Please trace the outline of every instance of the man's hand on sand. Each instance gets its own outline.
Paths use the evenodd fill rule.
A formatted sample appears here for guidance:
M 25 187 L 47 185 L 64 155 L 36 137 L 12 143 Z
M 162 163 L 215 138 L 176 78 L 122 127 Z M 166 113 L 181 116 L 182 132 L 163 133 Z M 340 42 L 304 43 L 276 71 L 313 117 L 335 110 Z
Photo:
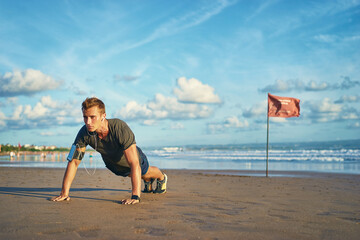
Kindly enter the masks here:
M 51 201 L 56 201 L 54 202 L 63 201 L 69 201 L 70 199 L 70 197 L 68 196 L 63 196 L 62 195 L 55 197 L 51 198 Z
M 138 204 L 140 201 L 136 199 L 123 199 L 122 201 L 121 199 L 121 204 Z

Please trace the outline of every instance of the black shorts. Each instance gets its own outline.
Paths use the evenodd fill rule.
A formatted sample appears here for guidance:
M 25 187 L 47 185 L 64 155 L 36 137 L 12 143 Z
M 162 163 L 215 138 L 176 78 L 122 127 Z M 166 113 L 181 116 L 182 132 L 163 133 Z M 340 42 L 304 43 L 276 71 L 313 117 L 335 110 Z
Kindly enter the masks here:
M 132 170 L 128 167 L 122 167 L 115 164 L 110 164 L 112 163 L 106 164 L 105 162 L 106 167 L 116 175 L 126 177 L 130 175 L 131 171 Z M 149 167 L 149 163 L 147 158 L 146 156 L 138 146 L 137 148 L 139 155 L 140 161 L 141 175 L 145 175 L 148 171 Z
M 149 167 L 149 163 L 147 158 L 146 156 L 139 147 L 137 147 L 138 151 L 140 156 L 139 156 L 141 160 L 141 175 L 145 175 L 148 171 Z

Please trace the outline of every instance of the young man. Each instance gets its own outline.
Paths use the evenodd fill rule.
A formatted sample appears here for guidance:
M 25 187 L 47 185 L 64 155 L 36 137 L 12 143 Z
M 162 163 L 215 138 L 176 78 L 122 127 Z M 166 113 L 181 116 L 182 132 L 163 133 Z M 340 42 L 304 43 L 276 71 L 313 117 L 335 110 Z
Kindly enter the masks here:
M 82 111 L 85 124 L 78 133 L 74 143 L 76 150 L 70 162 L 69 160 L 63 179 L 62 190 L 59 196 L 53 198 L 52 201 L 59 201 L 70 200 L 69 193 L 71 185 L 76 174 L 77 169 L 83 157 L 87 145 L 89 145 L 101 154 L 103 160 L 107 168 L 117 175 L 131 178 L 132 190 L 132 195 L 130 199 L 125 199 L 121 201 L 124 204 L 135 204 L 140 202 L 141 182 L 143 178 L 145 185 L 144 193 L 166 193 L 167 176 L 160 171 L 157 167 L 150 166 L 146 157 L 139 147 L 136 146 L 135 137 L 133 133 L 126 123 L 118 119 L 106 119 L 105 106 L 101 100 L 96 98 L 87 98 L 82 104 Z M 154 191 L 152 188 L 152 183 L 157 179 L 157 187 Z

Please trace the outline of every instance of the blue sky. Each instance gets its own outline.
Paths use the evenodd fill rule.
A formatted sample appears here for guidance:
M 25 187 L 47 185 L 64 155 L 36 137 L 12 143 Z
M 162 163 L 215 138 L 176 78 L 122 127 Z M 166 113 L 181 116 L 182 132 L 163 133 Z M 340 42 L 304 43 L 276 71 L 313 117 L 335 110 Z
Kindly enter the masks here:
M 360 135 L 360 0 L 342 1 L 283 1 L 279 0 L 259 1 L 163 1 L 21 1 L 1 0 L 0 5 L 0 143 L 70 146 L 82 124 L 81 102 L 87 97 L 96 95 L 106 103 L 107 118 L 119 118 L 125 120 L 135 132 L 138 145 L 147 146 L 202 144 L 233 144 L 266 142 L 266 118 L 267 94 L 300 98 L 301 114 L 300 118 L 270 118 L 270 142 L 297 142 L 358 139 Z

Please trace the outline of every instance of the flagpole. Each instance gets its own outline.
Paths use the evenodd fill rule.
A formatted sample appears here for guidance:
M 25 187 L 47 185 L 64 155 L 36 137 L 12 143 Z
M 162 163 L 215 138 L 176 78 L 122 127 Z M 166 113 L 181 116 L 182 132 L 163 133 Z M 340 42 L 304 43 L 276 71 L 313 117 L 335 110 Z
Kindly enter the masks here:
M 268 177 L 269 152 L 269 118 L 272 117 L 280 117 L 284 118 L 295 117 L 299 117 L 300 115 L 300 100 L 295 98 L 274 96 L 269 93 L 268 94 L 268 99 L 267 120 L 267 137 L 266 158 L 266 177 Z M 271 110 L 270 107 L 270 102 L 271 104 Z
M 266 155 L 266 177 L 268 177 L 268 157 L 269 141 L 269 112 L 267 115 L 267 140 Z

